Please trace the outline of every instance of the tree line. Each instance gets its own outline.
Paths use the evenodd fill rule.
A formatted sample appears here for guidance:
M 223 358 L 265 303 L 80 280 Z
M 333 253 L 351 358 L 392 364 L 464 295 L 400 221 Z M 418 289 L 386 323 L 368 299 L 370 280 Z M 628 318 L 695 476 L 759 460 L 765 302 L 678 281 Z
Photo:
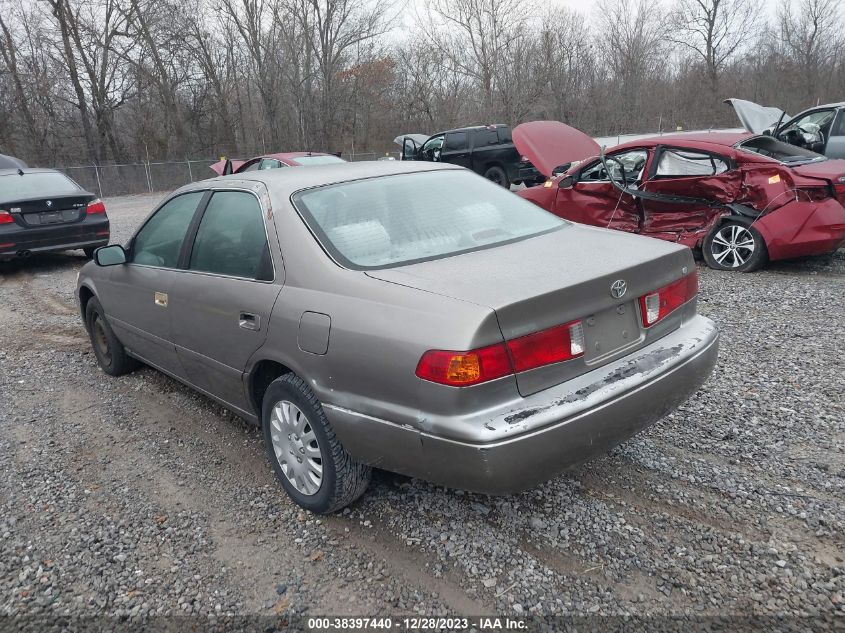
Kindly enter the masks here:
M 399 0 L 0 0 L 0 151 L 43 166 L 231 156 L 290 150 L 386 152 L 397 134 L 411 132 L 431 133 L 460 125 L 557 119 L 596 135 L 738 125 L 722 98 L 741 97 L 795 112 L 815 104 L 845 99 L 845 22 L 841 0 L 780 0 L 774 16 L 753 0 L 596 0 L 588 14 L 525 0 L 420 0 L 411 6 Z

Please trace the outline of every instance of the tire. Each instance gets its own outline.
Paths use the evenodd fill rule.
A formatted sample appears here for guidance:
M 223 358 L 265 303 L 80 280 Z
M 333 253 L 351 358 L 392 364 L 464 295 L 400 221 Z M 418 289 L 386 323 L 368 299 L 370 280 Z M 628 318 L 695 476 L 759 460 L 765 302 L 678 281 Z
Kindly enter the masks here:
M 87 259 L 93 259 L 95 250 L 96 250 L 96 247 L 87 247 L 83 249 L 84 254 Z
M 704 239 L 702 246 L 702 254 L 707 264 L 711 269 L 740 272 L 752 272 L 763 266 L 768 259 L 766 244 L 759 232 L 751 226 L 735 221 L 727 221 L 713 228 Z
M 112 376 L 119 376 L 134 370 L 137 366 L 137 361 L 128 356 L 124 347 L 116 336 L 108 323 L 101 305 L 96 298 L 92 296 L 87 303 L 85 313 L 85 321 L 95 356 L 100 367 L 104 372 Z
M 511 188 L 506 172 L 500 167 L 495 165 L 488 168 L 483 174 L 485 178 L 507 189 Z
M 305 382 L 293 373 L 286 373 L 269 384 L 262 401 L 262 427 L 266 451 L 276 476 L 291 499 L 302 508 L 317 514 L 329 514 L 350 505 L 363 494 L 370 483 L 372 469 L 368 466 L 358 463 L 347 453 L 334 433 L 319 401 Z

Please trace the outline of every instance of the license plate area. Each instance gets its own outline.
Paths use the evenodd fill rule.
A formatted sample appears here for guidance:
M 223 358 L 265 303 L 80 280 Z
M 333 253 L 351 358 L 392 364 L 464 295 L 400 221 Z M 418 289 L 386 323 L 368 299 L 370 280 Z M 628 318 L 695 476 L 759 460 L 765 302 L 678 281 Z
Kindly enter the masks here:
M 585 361 L 588 365 L 601 362 L 639 344 L 643 338 L 642 330 L 639 323 L 635 303 L 629 302 L 596 313 L 583 319 L 583 328 L 585 340 Z
M 40 224 L 44 225 L 49 224 L 54 224 L 63 222 L 62 212 L 58 211 L 48 211 L 39 213 Z

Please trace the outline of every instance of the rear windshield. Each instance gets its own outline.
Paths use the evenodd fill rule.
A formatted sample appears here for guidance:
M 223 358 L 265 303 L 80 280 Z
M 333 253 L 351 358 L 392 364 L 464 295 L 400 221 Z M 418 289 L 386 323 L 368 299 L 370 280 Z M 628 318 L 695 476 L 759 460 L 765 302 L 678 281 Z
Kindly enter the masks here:
M 826 157 L 806 149 L 785 143 L 769 136 L 756 136 L 737 145 L 739 149 L 762 155 L 788 165 L 804 164 L 812 162 L 826 161 Z
M 326 250 L 343 265 L 357 269 L 383 268 L 443 257 L 522 239 L 557 229 L 566 222 L 472 172 L 460 170 L 443 170 L 380 177 L 325 186 L 300 192 L 292 197 L 294 204 Z
M 67 194 L 78 194 L 81 190 L 77 184 L 63 174 L 56 172 L 27 173 L 25 170 L 23 176 L 16 173 L 5 175 L 0 175 L 0 202 L 6 202 L 50 196 L 55 196 Z
M 332 155 L 313 155 L 311 156 L 306 156 L 294 157 L 293 159 L 299 166 L 308 166 L 326 164 L 346 163 L 346 161 L 339 157 Z

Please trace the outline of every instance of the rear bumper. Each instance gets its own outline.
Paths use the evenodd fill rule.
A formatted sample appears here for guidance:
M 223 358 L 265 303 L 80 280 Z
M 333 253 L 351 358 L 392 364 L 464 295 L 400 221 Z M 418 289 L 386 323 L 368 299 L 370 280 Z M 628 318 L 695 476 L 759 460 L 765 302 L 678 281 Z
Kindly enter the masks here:
M 493 494 L 516 492 L 536 485 L 575 465 L 605 452 L 656 422 L 683 402 L 703 384 L 715 364 L 718 351 L 718 333 L 713 323 L 703 317 L 697 316 L 676 331 L 626 357 L 571 380 L 498 409 L 488 410 L 478 416 L 489 437 L 484 442 L 467 442 L 430 434 L 327 404 L 324 409 L 344 447 L 360 461 L 374 466 L 452 487 Z
M 18 256 L 23 253 L 43 253 L 102 246 L 108 244 L 110 235 L 109 220 L 91 221 L 87 219 L 82 222 L 64 225 L 23 229 L 13 227 L 17 230 L 0 231 L 0 259 L 7 260 Z
M 830 199 L 822 202 L 793 201 L 756 221 L 754 225 L 764 238 L 767 246 L 769 258 L 773 260 L 827 254 L 845 246 L 845 209 L 837 199 Z

